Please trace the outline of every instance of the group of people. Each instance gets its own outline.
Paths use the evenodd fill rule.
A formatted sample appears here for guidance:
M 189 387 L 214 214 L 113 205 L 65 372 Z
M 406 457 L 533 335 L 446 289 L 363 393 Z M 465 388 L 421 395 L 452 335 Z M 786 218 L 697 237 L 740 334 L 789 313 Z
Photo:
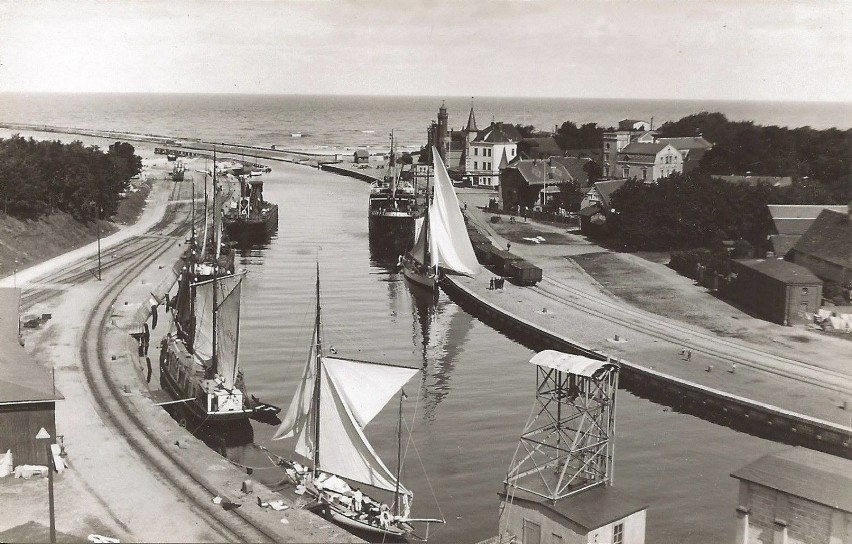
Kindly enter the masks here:
M 505 282 L 505 278 L 501 277 L 497 277 L 495 278 L 491 278 L 489 284 L 489 290 L 493 290 L 498 289 L 502 290 Z

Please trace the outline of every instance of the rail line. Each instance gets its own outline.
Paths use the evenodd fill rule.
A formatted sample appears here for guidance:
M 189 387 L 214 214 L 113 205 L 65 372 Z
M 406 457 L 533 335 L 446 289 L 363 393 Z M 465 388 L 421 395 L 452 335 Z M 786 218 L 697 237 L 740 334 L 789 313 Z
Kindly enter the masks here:
M 839 393 L 848 394 L 852 391 L 852 380 L 844 374 L 807 362 L 786 358 L 766 352 L 753 347 L 729 341 L 714 335 L 666 321 L 661 320 L 653 315 L 610 300 L 595 296 L 555 279 L 544 277 L 540 285 L 534 288 L 544 297 L 580 309 L 585 312 L 659 339 L 676 343 L 728 362 L 735 363 L 777 375 L 826 388 Z M 748 354 L 748 358 L 734 355 L 727 351 L 719 349 L 713 346 L 720 345 L 743 354 Z M 814 376 L 808 376 L 796 371 L 804 367 Z M 773 363 L 760 362 L 756 357 L 768 359 Z M 612 312 L 601 311 L 600 306 L 612 310 Z M 563 292 L 544 286 L 551 285 Z M 694 339 L 699 339 L 704 342 L 696 343 Z M 594 301 L 593 305 L 585 301 Z M 634 319 L 625 319 L 625 315 Z

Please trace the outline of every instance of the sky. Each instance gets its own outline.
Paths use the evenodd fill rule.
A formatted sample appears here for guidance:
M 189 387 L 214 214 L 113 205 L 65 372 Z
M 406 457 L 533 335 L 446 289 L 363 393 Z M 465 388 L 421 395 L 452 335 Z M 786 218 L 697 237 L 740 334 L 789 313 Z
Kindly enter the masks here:
M 0 92 L 132 92 L 572 97 L 591 98 L 655 98 L 823 101 L 852 102 L 852 0 L 767 1 L 745 0 L 501 1 L 497 0 L 357 1 L 123 0 L 119 1 L 47 0 L 0 0 Z

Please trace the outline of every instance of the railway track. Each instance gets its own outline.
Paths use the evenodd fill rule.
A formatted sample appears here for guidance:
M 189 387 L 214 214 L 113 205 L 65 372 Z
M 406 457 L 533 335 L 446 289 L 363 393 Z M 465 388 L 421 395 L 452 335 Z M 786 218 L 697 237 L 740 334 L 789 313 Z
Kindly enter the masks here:
M 823 387 L 842 394 L 852 394 L 852 379 L 842 373 L 803 361 L 787 358 L 763 351 L 757 348 L 727 340 L 718 336 L 661 319 L 654 315 L 602 297 L 597 297 L 561 281 L 545 277 L 535 289 L 544 297 L 581 310 L 587 313 L 655 338 L 675 343 L 724 361 L 756 369 L 780 376 Z

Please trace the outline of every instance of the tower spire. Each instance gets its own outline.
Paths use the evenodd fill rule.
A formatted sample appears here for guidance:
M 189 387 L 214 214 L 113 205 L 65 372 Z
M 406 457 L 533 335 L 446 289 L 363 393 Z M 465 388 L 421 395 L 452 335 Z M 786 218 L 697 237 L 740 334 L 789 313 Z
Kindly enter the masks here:
M 471 97 L 471 105 L 468 122 L 466 126 L 465 131 L 469 133 L 474 132 L 472 133 L 478 132 L 475 117 L 473 103 L 473 97 Z

